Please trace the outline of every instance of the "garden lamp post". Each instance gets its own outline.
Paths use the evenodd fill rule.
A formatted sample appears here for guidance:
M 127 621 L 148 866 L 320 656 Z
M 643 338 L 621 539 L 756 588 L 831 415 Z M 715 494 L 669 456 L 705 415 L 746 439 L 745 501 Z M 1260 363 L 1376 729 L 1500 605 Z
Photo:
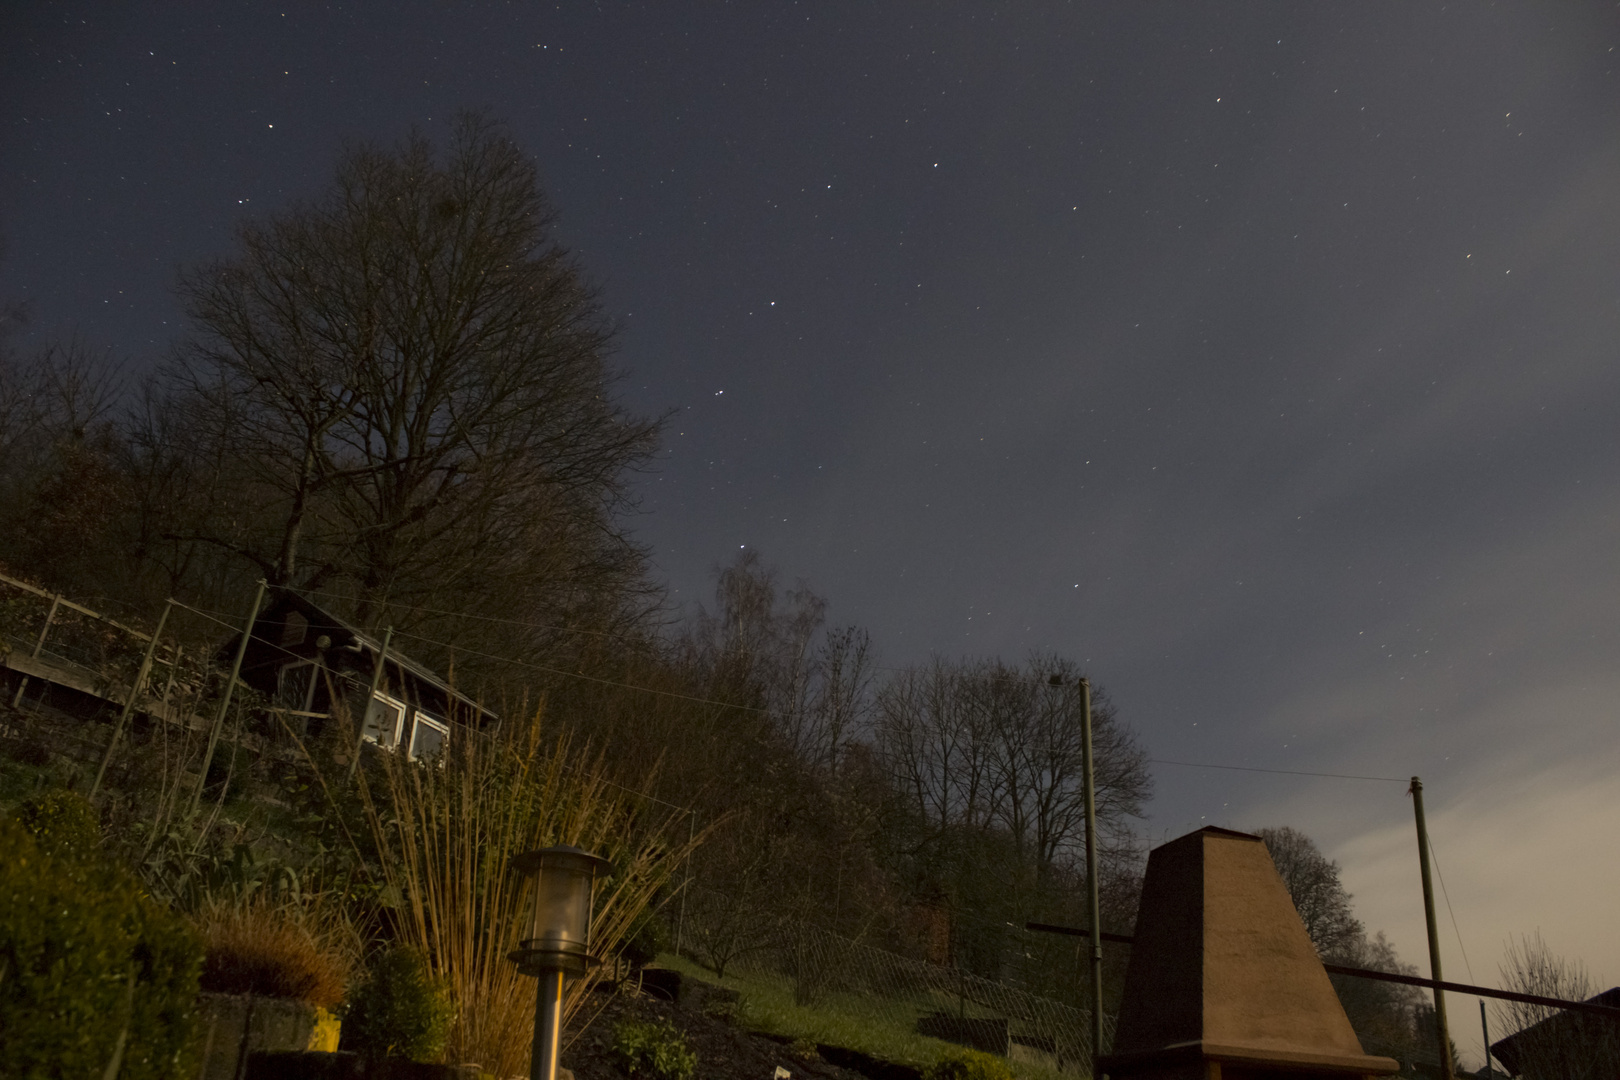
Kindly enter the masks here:
M 556 1080 L 560 1043 L 564 981 L 569 976 L 579 977 L 601 960 L 590 952 L 590 927 L 595 880 L 611 866 L 607 860 L 576 847 L 563 845 L 521 853 L 513 861 L 513 868 L 522 875 L 535 877 L 534 902 L 528 934 L 507 957 L 518 964 L 520 973 L 538 978 L 534 1039 L 530 1080 Z

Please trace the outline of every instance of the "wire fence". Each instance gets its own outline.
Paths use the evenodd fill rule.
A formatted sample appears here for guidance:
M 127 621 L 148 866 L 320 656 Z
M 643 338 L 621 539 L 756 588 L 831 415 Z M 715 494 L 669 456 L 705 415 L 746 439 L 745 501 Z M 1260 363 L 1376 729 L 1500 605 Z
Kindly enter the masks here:
M 952 966 L 909 957 L 802 922 L 780 922 L 768 930 L 759 925 L 745 942 L 736 935 L 749 932 L 736 903 L 719 892 L 692 887 L 684 932 L 697 955 L 716 943 L 726 953 L 725 973 L 776 987 L 783 1006 L 816 1014 L 835 1026 L 841 1019 L 877 1034 L 884 1031 L 900 1043 L 929 1038 L 1003 1056 L 1021 1072 L 1088 1072 L 1091 1058 L 1090 1012 L 1005 982 L 980 976 Z M 1112 1042 L 1116 1017 L 1104 1013 L 1104 1049 Z

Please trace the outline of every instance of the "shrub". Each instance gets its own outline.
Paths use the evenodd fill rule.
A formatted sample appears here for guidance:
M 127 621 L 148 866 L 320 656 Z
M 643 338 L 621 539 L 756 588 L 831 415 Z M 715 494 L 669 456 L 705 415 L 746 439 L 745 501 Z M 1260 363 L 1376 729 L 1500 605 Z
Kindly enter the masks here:
M 340 964 L 324 951 L 314 936 L 284 907 L 261 901 L 239 906 L 220 906 L 209 909 L 196 920 L 206 948 L 200 983 L 202 989 L 216 993 L 249 994 L 300 1000 L 329 1009 L 337 1009 L 344 997 L 344 979 Z
M 447 990 L 431 973 L 422 954 L 412 948 L 396 946 L 379 955 L 364 979 L 350 994 L 344 1013 L 341 1036 L 343 1048 L 371 1058 L 400 1057 L 417 1062 L 433 1062 L 443 1055 L 454 1013 Z
M 634 1080 L 690 1080 L 697 1063 L 697 1057 L 679 1030 L 668 1019 L 662 1022 L 626 1020 L 615 1026 L 612 1047 L 613 1055 L 620 1068 Z
M 119 1080 L 150 1080 L 191 1074 L 192 1013 L 202 955 L 201 944 L 186 923 L 143 896 L 133 877 L 106 859 L 97 849 L 93 815 L 73 797 L 46 796 L 0 822 L 0 1018 L 0 1060 L 7 1075 L 50 1077 L 105 1075 L 116 1057 Z
M 101 840 L 98 817 L 90 802 L 73 792 L 56 788 L 25 800 L 15 810 L 16 818 L 45 855 L 53 858 L 74 860 L 93 859 L 98 856 Z
M 1013 1080 L 1013 1074 L 1009 1065 L 1000 1057 L 984 1052 L 964 1048 L 947 1050 L 924 1074 L 926 1080 Z
M 667 923 L 655 909 L 650 906 L 643 910 L 631 924 L 621 949 L 621 956 L 635 968 L 644 967 L 654 961 L 661 953 L 670 951 L 672 947 L 672 937 Z

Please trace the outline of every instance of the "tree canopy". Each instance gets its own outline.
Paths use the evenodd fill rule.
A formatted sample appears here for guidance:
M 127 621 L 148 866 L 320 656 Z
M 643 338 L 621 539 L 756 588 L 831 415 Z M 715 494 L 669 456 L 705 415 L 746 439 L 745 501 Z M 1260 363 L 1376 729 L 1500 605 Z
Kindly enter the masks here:
M 468 113 L 442 153 L 418 133 L 390 151 L 362 144 L 344 154 L 326 191 L 314 201 L 239 229 L 233 255 L 186 271 L 179 283 L 194 329 L 162 371 L 135 441 L 138 466 L 156 490 L 165 474 L 182 478 L 151 506 L 166 555 L 176 566 L 210 548 L 269 581 L 326 594 L 361 623 L 422 624 L 424 612 L 458 610 L 555 621 L 592 602 L 618 602 L 642 588 L 642 554 L 618 525 L 628 475 L 650 458 L 659 424 L 630 414 L 614 400 L 608 357 L 613 332 L 581 270 L 551 236 L 553 216 L 530 159 L 489 119 Z

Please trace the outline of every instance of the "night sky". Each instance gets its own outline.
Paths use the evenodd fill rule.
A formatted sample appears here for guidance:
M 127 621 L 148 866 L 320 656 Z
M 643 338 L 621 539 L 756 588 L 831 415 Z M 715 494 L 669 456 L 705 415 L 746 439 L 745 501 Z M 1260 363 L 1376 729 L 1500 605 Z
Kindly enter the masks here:
M 235 223 L 318 194 L 346 140 L 396 141 L 414 125 L 440 136 L 458 108 L 487 107 L 535 158 L 572 247 L 621 323 L 622 395 L 638 412 L 674 412 L 635 527 L 679 603 L 707 599 L 714 567 L 745 545 L 831 599 L 830 619 L 869 628 L 888 668 L 928 657 L 1057 651 L 1083 661 L 1158 760 L 1401 778 L 1420 773 L 1457 933 L 1441 904 L 1448 978 L 1494 983 L 1506 935 L 1539 929 L 1553 949 L 1585 960 L 1605 987 L 1620 976 L 1611 900 L 1620 890 L 1620 562 L 1620 7 L 1588 4 L 569 4 L 47 4 L 9 0 L 0 16 L 0 299 L 34 305 L 28 345 L 76 334 L 142 369 L 184 328 L 171 288 L 178 267 L 228 252 Z M 1301 827 L 1343 864 L 1360 915 L 1426 969 L 1410 802 L 1401 783 L 1159 766 L 1146 836 L 1155 843 L 1201 824 Z M 1457 1003 L 1456 1037 L 1466 1052 L 1479 1043 L 1472 1002 Z

